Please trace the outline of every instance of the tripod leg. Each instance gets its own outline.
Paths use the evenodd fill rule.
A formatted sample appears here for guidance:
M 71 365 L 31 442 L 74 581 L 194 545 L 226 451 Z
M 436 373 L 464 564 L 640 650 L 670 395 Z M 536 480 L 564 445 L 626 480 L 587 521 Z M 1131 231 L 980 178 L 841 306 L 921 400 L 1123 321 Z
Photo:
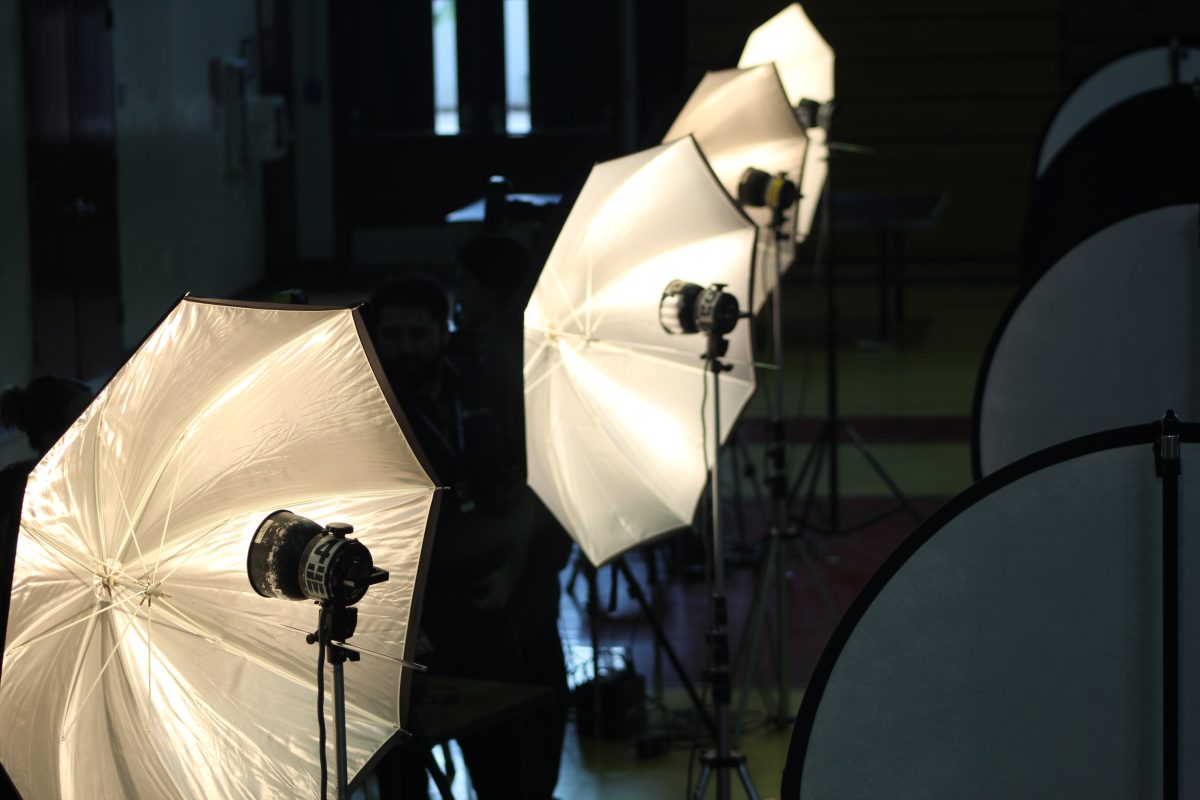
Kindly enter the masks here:
M 829 491 L 828 508 L 828 533 L 836 536 L 842 531 L 839 522 L 840 506 L 838 436 L 839 418 L 833 417 L 829 425 L 827 443 L 828 447 L 827 456 L 828 460 L 827 475 Z
M 441 769 L 433 753 L 434 746 L 428 741 L 418 715 L 411 714 L 408 725 L 412 728 L 413 738 L 406 746 L 418 747 L 421 751 L 426 773 L 432 778 L 442 800 L 454 800 L 449 775 L 453 775 L 453 762 L 451 758 L 449 749 L 443 744 L 444 759 L 447 766 L 446 772 Z
M 839 619 L 839 612 L 826 583 L 822 577 L 815 561 L 802 540 L 798 544 L 800 544 L 801 557 L 807 569 L 817 588 L 831 620 L 835 622 Z
M 777 703 L 775 716 L 777 725 L 782 723 L 790 705 L 790 673 L 788 653 L 788 610 L 787 549 L 782 538 L 786 525 L 787 519 L 786 496 L 776 499 L 780 506 L 779 515 L 780 537 L 779 552 L 776 562 L 776 627 L 776 671 L 777 685 L 776 697 Z
M 805 480 L 809 477 L 809 469 L 812 468 L 815 472 L 819 472 L 820 468 L 820 461 L 813 465 L 814 459 L 818 458 L 820 452 L 818 444 L 822 437 L 823 433 L 823 429 L 814 440 L 813 446 L 808 451 L 802 463 L 795 479 L 789 492 L 789 499 L 805 484 Z
M 452 789 L 449 783 L 447 775 L 442 771 L 429 747 L 423 747 L 424 753 L 424 759 L 427 773 L 433 780 L 442 800 L 454 800 Z
M 740 741 L 744 729 L 751 680 L 756 663 L 760 633 L 763 626 L 767 603 L 768 585 L 774 571 L 774 565 L 778 556 L 779 538 L 776 534 L 768 538 L 764 559 L 761 563 L 754 596 L 750 610 L 747 614 L 733 674 L 742 674 L 739 703 L 734 722 L 733 741 L 735 745 Z
M 696 789 L 692 796 L 694 800 L 702 800 L 712 773 L 712 767 L 705 764 L 699 778 Z
M 589 620 L 589 628 L 592 651 L 593 678 L 592 687 L 593 735 L 601 737 L 603 728 L 603 708 L 602 703 L 599 636 L 600 603 L 597 584 L 597 569 L 589 563 L 585 563 L 582 567 L 586 577 L 588 589 L 587 611 Z
M 890 255 L 889 251 L 890 231 L 885 227 L 880 230 L 879 239 L 878 284 L 878 308 L 877 331 L 878 341 L 882 343 L 890 340 L 888 291 L 890 284 Z
M 735 428 L 726 444 L 725 449 L 732 464 L 732 473 L 735 477 L 733 484 L 733 509 L 740 545 L 744 547 L 748 546 L 747 535 L 747 527 L 745 519 L 743 496 L 741 454 L 742 447 L 738 433 L 738 429 Z
M 639 583 L 633 574 L 624 558 L 620 557 L 613 562 L 614 567 L 626 580 L 630 594 L 640 607 L 654 634 L 678 674 L 683 685 L 710 734 L 716 736 L 716 729 L 676 652 L 669 642 L 656 615 L 650 607 Z
M 898 346 L 903 345 L 904 321 L 904 268 L 905 264 L 904 245 L 904 230 L 895 230 L 893 241 L 892 279 L 894 295 L 894 342 Z
M 751 800 L 759 800 L 759 796 L 750 776 L 747 765 L 744 760 L 738 765 L 738 770 L 742 784 L 747 796 Z
M 665 688 L 664 669 L 661 644 L 656 638 L 653 653 L 653 694 L 664 728 L 669 724 L 669 715 L 665 706 Z M 650 587 L 650 604 L 653 611 L 657 613 L 663 604 L 663 593 L 658 577 L 656 548 L 653 544 L 643 550 L 647 557 L 648 579 Z
M 575 583 L 581 571 L 581 564 L 580 559 L 585 558 L 581 552 L 577 552 L 571 571 L 566 584 L 565 592 L 574 599 L 574 591 Z
M 805 492 L 805 496 L 798 515 L 796 518 L 802 526 L 807 525 L 808 517 L 814 501 L 818 481 L 825 457 L 825 451 L 828 446 L 828 433 L 829 425 L 827 424 L 821 431 L 814 441 L 810 454 L 816 453 L 813 471 L 808 476 L 808 484 Z M 796 488 L 803 484 L 797 482 Z
M 912 516 L 916 522 L 922 521 L 922 517 L 868 447 L 854 426 L 844 421 L 840 421 L 841 426 L 853 444 L 876 473 L 885 483 L 899 502 Z

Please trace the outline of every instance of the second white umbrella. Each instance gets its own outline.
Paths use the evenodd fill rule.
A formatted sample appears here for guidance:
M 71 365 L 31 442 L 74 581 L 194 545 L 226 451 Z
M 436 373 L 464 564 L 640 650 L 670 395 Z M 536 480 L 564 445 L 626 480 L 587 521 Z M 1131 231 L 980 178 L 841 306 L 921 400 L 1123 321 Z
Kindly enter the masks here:
M 597 566 L 652 537 L 690 524 L 706 481 L 706 468 L 755 388 L 749 325 L 742 323 L 730 335 L 726 362 L 732 368 L 721 375 L 721 432 L 706 431 L 705 337 L 670 335 L 660 325 L 658 307 L 664 287 L 675 278 L 700 284 L 723 283 L 739 300 L 747 297 L 757 230 L 721 187 L 691 136 L 594 166 L 548 258 L 525 312 L 525 398 L 529 483 Z

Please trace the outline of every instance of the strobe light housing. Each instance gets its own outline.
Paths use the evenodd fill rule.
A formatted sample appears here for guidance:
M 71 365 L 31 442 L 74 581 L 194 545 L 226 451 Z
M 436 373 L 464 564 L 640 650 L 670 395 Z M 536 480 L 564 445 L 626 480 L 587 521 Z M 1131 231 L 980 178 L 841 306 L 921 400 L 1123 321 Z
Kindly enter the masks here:
M 796 104 L 795 111 L 797 117 L 806 130 L 825 127 L 828 122 L 828 106 L 809 98 L 803 98 Z
M 739 181 L 737 194 L 739 202 L 745 206 L 770 208 L 777 211 L 791 208 L 796 202 L 799 196 L 795 183 L 787 179 L 786 175 L 782 174 L 773 175 L 756 167 L 748 167 L 743 173 Z
M 327 527 L 285 509 L 269 514 L 258 527 L 250 544 L 247 560 L 247 573 L 253 589 L 263 597 L 301 601 L 310 600 L 348 606 L 360 601 L 370 586 L 388 580 L 387 571 L 374 567 L 370 551 L 362 542 L 347 537 L 354 529 L 346 523 L 330 523 Z
M 670 334 L 688 334 L 703 333 L 711 335 L 722 336 L 732 331 L 736 325 L 740 312 L 737 297 L 724 291 L 725 284 L 715 283 L 706 288 L 680 279 L 676 279 L 668 283 L 661 296 L 659 307 L 660 325 Z

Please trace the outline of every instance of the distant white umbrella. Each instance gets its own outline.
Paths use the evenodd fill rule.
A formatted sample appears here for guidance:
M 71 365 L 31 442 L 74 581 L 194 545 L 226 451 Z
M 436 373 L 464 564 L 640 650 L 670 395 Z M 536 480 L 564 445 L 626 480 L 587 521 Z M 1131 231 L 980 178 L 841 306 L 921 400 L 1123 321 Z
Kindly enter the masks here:
M 408 634 L 419 602 L 435 487 L 413 448 L 356 310 L 250 305 L 186 298 L 173 309 L 34 470 L 26 488 L 0 687 L 0 758 L 25 800 L 41 798 L 180 798 L 311 798 L 320 796 L 315 651 L 304 636 L 316 627 L 317 609 L 310 603 L 270 601 L 256 594 L 247 577 L 247 547 L 263 517 L 284 508 L 322 522 L 348 522 L 390 577 L 359 602 L 359 624 L 352 646 L 364 655 L 345 670 L 349 774 L 358 774 L 399 731 L 410 680 L 401 667 L 416 639 Z
M 740 68 L 775 62 L 790 102 L 794 107 L 806 99 L 825 104 L 834 98 L 834 51 L 810 20 L 799 3 L 793 3 L 751 32 L 748 37 L 738 62 Z
M 712 460 L 717 439 L 724 439 L 755 389 L 749 325 L 739 324 L 730 336 L 726 362 L 733 368 L 721 375 L 721 431 L 705 430 L 704 418 L 706 337 L 670 335 L 659 322 L 659 303 L 666 285 L 675 278 L 701 284 L 722 283 L 743 302 L 748 292 L 757 230 L 720 185 L 691 136 L 594 166 L 549 256 L 525 312 L 525 400 L 529 483 L 596 566 L 655 536 L 690 524 L 706 481 L 704 440 Z
M 681 111 L 664 139 L 670 141 L 689 134 L 693 135 L 723 186 L 733 197 L 738 198 L 740 184 L 747 169 L 754 168 L 775 176 L 782 175 L 795 186 L 800 187 L 808 141 L 805 130 L 788 101 L 775 66 L 768 64 L 752 68 L 709 71 L 703 78 Z M 757 260 L 752 309 L 757 312 L 774 285 L 775 273 L 772 236 L 764 230 L 759 237 L 760 256 Z M 772 209 L 746 206 L 744 211 L 760 227 L 769 227 L 772 221 Z M 794 204 L 785 211 L 784 232 L 793 239 L 798 234 L 797 209 Z M 785 245 L 786 257 L 781 260 L 782 269 L 790 268 L 792 247 Z
M 812 23 L 799 3 L 793 3 L 754 30 L 748 37 L 738 63 L 743 68 L 770 63 L 775 63 L 790 104 L 795 108 L 805 99 L 824 105 L 835 98 L 834 77 L 835 56 L 832 48 Z M 808 130 L 810 142 L 802 181 L 800 185 L 801 197 L 797 221 L 799 241 L 806 239 L 814 227 L 817 203 L 825 184 L 828 155 L 826 131 L 815 127 Z

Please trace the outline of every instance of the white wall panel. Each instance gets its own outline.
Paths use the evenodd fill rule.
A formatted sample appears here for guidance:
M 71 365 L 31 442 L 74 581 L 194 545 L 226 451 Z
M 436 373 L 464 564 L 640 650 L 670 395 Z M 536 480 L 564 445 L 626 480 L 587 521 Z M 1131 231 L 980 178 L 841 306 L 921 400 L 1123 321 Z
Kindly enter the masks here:
M 227 167 L 225 122 L 229 115 L 216 109 L 209 90 L 209 58 L 238 56 L 241 40 L 257 41 L 256 5 L 252 0 L 211 0 L 202 4 L 180 0 L 114 0 L 114 49 L 117 108 L 118 185 L 122 289 L 126 309 L 125 344 L 134 346 L 183 292 L 226 298 L 256 283 L 263 274 L 263 232 L 260 169 L 256 164 L 240 174 L 231 174 Z

